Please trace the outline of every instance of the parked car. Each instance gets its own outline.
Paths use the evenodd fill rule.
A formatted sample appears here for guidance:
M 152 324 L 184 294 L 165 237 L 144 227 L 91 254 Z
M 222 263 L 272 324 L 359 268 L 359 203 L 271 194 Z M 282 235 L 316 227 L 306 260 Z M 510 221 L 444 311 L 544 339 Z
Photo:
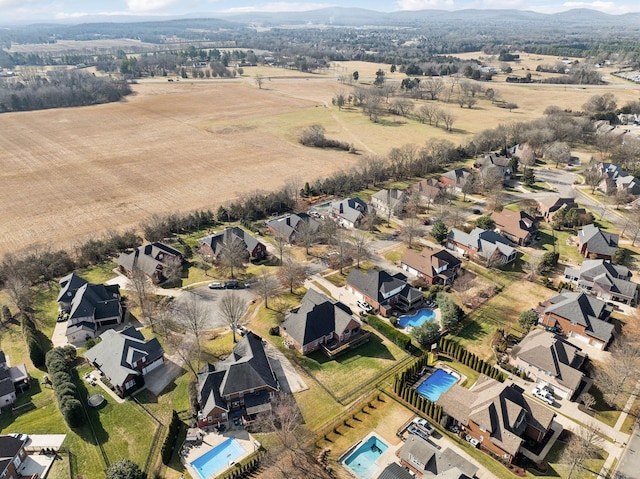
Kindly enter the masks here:
M 475 208 L 471 210 L 472 213 L 477 215 L 481 214 L 481 210 L 480 210 L 476 208 Z
M 357 303 L 358 307 L 359 307 L 365 311 L 365 312 L 369 312 L 373 309 L 371 305 L 370 306 L 367 302 L 360 300 L 358 300 Z
M 543 387 L 536 386 L 536 387 L 533 391 L 533 396 L 545 402 L 550 405 L 552 405 L 555 403 L 555 399 L 552 393 L 547 389 Z
M 426 419 L 417 417 L 415 418 L 414 418 L 412 422 L 417 425 L 424 430 L 429 434 L 431 434 L 434 432 L 434 428 Z
M 237 289 L 240 287 L 240 283 L 237 281 L 235 280 L 225 281 L 224 288 L 227 289 Z
M 429 436 L 428 434 L 420 429 L 414 425 L 410 425 L 407 431 L 411 434 L 417 435 L 421 437 L 426 440 Z
M 210 289 L 223 289 L 223 284 L 220 282 L 213 282 L 208 285 L 209 290 Z

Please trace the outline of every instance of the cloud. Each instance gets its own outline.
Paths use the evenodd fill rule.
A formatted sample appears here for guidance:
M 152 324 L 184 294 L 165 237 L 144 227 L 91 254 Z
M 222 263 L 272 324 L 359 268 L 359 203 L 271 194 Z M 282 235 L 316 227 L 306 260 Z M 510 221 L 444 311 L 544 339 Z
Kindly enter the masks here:
M 225 13 L 259 12 L 298 12 L 307 11 L 330 7 L 335 6 L 335 4 L 315 3 L 276 2 L 272 2 L 267 4 L 239 7 L 235 7 L 224 10 Z
M 134 12 L 147 12 L 165 9 L 165 8 L 169 7 L 177 2 L 177 0 L 127 0 L 127 4 L 129 11 Z
M 454 9 L 456 6 L 454 0 L 397 0 L 397 4 L 400 10 L 407 10 L 412 11 L 430 9 L 443 9 L 447 10 Z

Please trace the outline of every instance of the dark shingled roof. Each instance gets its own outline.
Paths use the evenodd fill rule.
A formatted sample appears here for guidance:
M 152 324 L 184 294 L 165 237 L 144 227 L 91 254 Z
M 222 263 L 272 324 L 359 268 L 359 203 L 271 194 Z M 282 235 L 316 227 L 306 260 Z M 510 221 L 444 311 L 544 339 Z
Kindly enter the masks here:
M 156 338 L 146 341 L 141 333 L 132 326 L 120 332 L 113 330 L 107 330 L 99 336 L 103 340 L 85 352 L 85 357 L 91 362 L 97 364 L 100 370 L 108 377 L 114 385 L 122 386 L 129 375 L 136 375 L 140 374 L 135 368 L 135 363 L 142 358 L 146 362 L 150 362 L 162 356 L 164 352 L 160 344 Z
M 183 256 L 179 251 L 168 245 L 158 242 L 148 244 L 136 248 L 132 253 L 122 253 L 118 259 L 118 265 L 122 266 L 127 271 L 132 272 L 135 266 L 149 276 L 153 276 L 160 265 L 167 264 L 167 257 L 172 259 Z
M 583 227 L 583 229 L 578 232 L 579 243 L 582 245 L 587 244 L 587 253 L 593 253 L 601 255 L 612 256 L 618 247 L 618 243 L 619 235 L 602 231 L 592 223 Z
M 428 441 L 414 434 L 409 434 L 407 439 L 398 452 L 399 457 L 420 471 L 429 473 L 426 477 L 436 476 L 441 478 L 444 473 L 449 472 L 447 477 L 458 478 L 474 477 L 478 468 L 452 450 L 448 448 L 438 450 Z M 422 464 L 421 468 L 416 462 L 416 460 Z
M 198 243 L 208 245 L 212 250 L 216 256 L 220 253 L 224 244 L 228 244 L 235 240 L 240 240 L 249 254 L 253 253 L 257 245 L 262 243 L 257 239 L 239 227 L 228 227 L 222 231 L 205 237 L 200 239 Z
M 374 298 L 379 303 L 384 303 L 388 298 L 390 292 L 403 288 L 406 284 L 405 277 L 393 276 L 383 270 L 373 268 L 367 271 L 363 271 L 358 269 L 352 269 L 346 280 L 347 284 L 368 296 L 370 298 Z
M 446 265 L 446 270 L 455 269 L 461 265 L 461 261 L 456 257 L 444 249 L 436 250 L 425 247 L 420 253 L 407 249 L 402 257 L 401 262 L 414 269 L 432 278 L 437 276 L 436 270 Z
M 7 435 L 3 435 L 5 436 L 0 436 L 0 474 L 4 471 L 11 462 L 18 454 L 23 447 L 24 441 L 18 439 Z
M 320 226 L 319 222 L 314 219 L 306 213 L 299 213 L 285 216 L 281 218 L 272 219 L 267 222 L 267 227 L 274 231 L 278 235 L 288 240 L 292 238 L 298 230 L 301 224 L 305 223 L 309 225 L 310 231 L 315 233 L 319 228 Z
M 568 292 L 564 292 L 549 299 L 550 305 L 545 310 L 545 314 L 552 313 L 568 320 L 573 323 L 581 325 L 585 327 L 585 331 L 594 337 L 607 342 L 611 339 L 614 329 L 614 325 L 605 321 L 609 316 L 610 310 L 605 302 L 601 300 L 583 293 Z
M 302 346 L 309 344 L 316 340 L 330 335 L 334 333 L 341 334 L 351 321 L 358 321 L 353 315 L 349 307 L 340 302 L 333 301 L 326 296 L 313 289 L 309 289 L 303 298 L 300 306 L 297 311 L 291 312 L 281 326 L 293 340 Z
M 407 470 L 401 466 L 397 463 L 393 462 L 388 465 L 383 470 L 378 477 L 378 479 L 414 479 L 414 476 Z

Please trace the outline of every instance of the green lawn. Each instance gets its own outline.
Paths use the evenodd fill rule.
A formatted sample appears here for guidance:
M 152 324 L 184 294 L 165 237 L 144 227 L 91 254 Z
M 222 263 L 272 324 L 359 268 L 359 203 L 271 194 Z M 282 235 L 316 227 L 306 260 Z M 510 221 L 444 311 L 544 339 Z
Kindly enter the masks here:
M 531 471 L 528 470 L 527 477 L 535 477 L 540 479 L 566 477 L 570 468 L 568 464 L 560 462 L 564 444 L 560 442 L 556 442 L 547 455 L 546 459 L 549 465 L 549 470 L 543 474 Z M 586 460 L 582 468 L 575 471 L 573 477 L 577 479 L 596 479 L 608 455 L 605 451 L 602 451 L 602 455 L 593 459 Z
M 574 264 L 580 264 L 584 259 L 580 254 L 577 247 L 577 244 L 567 244 L 568 239 L 577 235 L 576 231 L 570 230 L 555 230 L 555 240 L 556 250 L 559 254 L 560 261 L 568 261 Z M 540 229 L 540 235 L 541 239 L 536 246 L 546 251 L 553 251 L 553 236 L 552 231 L 549 225 L 545 223 L 542 223 Z
M 305 357 L 299 356 L 296 361 L 310 374 L 328 390 L 339 399 L 353 394 L 370 381 L 374 379 L 395 365 L 397 361 L 407 357 L 407 353 L 389 341 L 372 332 L 370 341 L 347 353 L 332 360 L 328 358 L 321 352 L 317 351 Z
M 96 284 L 102 284 L 118 275 L 112 271 L 117 267 L 117 262 L 112 260 L 98 265 L 76 271 L 76 274 L 91 283 Z

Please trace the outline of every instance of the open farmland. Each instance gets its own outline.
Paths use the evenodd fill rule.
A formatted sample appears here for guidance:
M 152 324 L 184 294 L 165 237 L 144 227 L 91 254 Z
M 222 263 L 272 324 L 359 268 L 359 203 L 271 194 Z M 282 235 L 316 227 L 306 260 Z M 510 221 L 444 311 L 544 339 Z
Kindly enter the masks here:
M 348 93 L 351 86 L 335 81 L 336 69 L 323 75 L 283 78 L 283 70 L 275 69 L 273 77 L 265 79 L 263 90 L 255 87 L 250 69 L 243 78 L 234 80 L 186 80 L 171 83 L 158 79 L 134 85 L 135 94 L 119 103 L 79 108 L 0 114 L 0 201 L 2 205 L 0 254 L 39 244 L 71 246 L 78 241 L 113 229 L 132 228 L 153 213 L 160 214 L 204 208 L 212 208 L 255 190 L 272 190 L 295 178 L 301 184 L 356 164 L 363 156 L 301 147 L 296 140 L 301 129 L 317 122 L 325 126 L 329 137 L 352 143 L 360 152 L 385 155 L 393 147 L 408 143 L 422 144 L 430 137 L 444 137 L 457 144 L 465 142 L 473 133 L 495 125 L 540 117 L 548 104 L 577 109 L 592 95 L 605 89 L 594 87 L 581 87 L 487 84 L 501 92 L 503 98 L 518 102 L 519 108 L 510 113 L 482 99 L 473 109 L 461 109 L 457 104 L 441 105 L 457 116 L 452 133 L 405 118 L 389 117 L 375 125 L 356 108 L 339 110 L 331 105 L 331 99 L 339 90 Z M 613 90 L 620 104 L 638 96 L 638 87 Z M 341 65 L 342 72 L 360 69 L 365 65 L 347 62 Z

